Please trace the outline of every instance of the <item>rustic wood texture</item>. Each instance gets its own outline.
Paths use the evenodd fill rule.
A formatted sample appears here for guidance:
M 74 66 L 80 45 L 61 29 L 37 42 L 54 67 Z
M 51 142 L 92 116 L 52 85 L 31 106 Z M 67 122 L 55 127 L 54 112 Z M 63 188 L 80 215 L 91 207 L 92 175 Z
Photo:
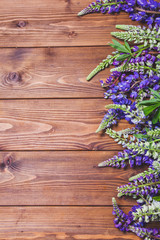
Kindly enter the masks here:
M 7 1 L 7 5 L 5 0 L 1 0 L 0 5 L 0 47 L 30 47 L 63 46 L 85 46 L 106 45 L 112 38 L 110 34 L 116 24 L 121 24 L 125 23 L 136 24 L 129 19 L 128 14 L 123 13 L 119 14 L 102 16 L 97 14 L 78 18 L 77 13 L 84 8 L 90 3 L 90 0 L 85 0 L 81 1 L 73 0 L 72 1 L 66 0 L 55 1 L 51 0 L 37 0 L 33 1 L 29 0 L 22 2 L 21 0 Z
M 111 47 L 73 47 L 67 48 L 61 47 L 63 48 L 22 48 L 0 49 L 0 89 L 1 93 L 0 98 L 78 98 L 88 98 L 103 97 L 104 90 L 100 86 L 99 79 L 105 79 L 109 74 L 109 69 L 107 69 L 98 74 L 92 81 L 88 82 L 86 80 L 87 75 L 96 67 L 99 62 L 112 52 Z
M 0 166 L 0 205 L 59 205 L 89 205 L 111 205 L 111 198 L 117 196 L 117 187 L 124 184 L 129 180 L 127 179 L 137 173 L 132 169 L 128 169 L 128 171 L 110 168 L 105 168 L 101 169 L 97 167 L 98 163 L 114 156 L 118 152 L 114 151 L 97 151 L 95 152 L 91 151 L 87 152 L 69 151 L 48 151 L 44 152 L 9 152 L 1 153 L 0 156 L 1 161 Z M 121 205 L 130 205 L 136 202 L 134 201 L 126 200 L 122 197 Z M 12 197 L 8 198 L 9 193 Z
M 57 240 L 61 239 L 68 240 L 101 240 L 106 239 L 111 240 L 116 239 L 135 240 L 139 239 L 132 234 L 124 234 L 114 228 L 112 212 L 112 207 L 47 207 L 0 207 L 0 240 L 9 239 L 14 240 L 21 239 L 26 240 L 30 239 L 41 240 L 51 240 L 49 239 Z M 128 212 L 130 208 L 124 208 L 125 211 Z
M 111 150 L 120 150 L 123 148 L 107 135 L 102 133 L 96 134 L 95 132 L 99 125 L 105 113 L 105 104 L 110 102 L 103 99 L 43 99 L 39 100 L 4 100 L 0 101 L 0 149 L 3 150 Z M 129 126 L 127 122 L 121 121 L 118 127 L 114 128 L 117 130 L 123 129 Z
M 129 19 L 128 14 L 122 13 L 118 15 L 107 15 L 95 14 L 77 18 L 77 13 L 88 5 L 92 0 L 33 0 L 7 0 L 0 0 L 0 138 L 0 240 L 89 240 L 139 240 L 132 233 L 124 234 L 114 228 L 112 212 L 111 199 L 117 195 L 116 189 L 119 185 L 127 183 L 129 177 L 134 175 L 143 169 L 128 169 L 128 171 L 109 168 L 98 168 L 96 164 L 113 156 L 122 148 L 104 133 L 94 133 L 106 112 L 105 105 L 112 101 L 102 99 L 104 92 L 98 80 L 109 77 L 110 69 L 101 72 L 90 82 L 86 82 L 86 77 L 98 63 L 114 50 L 107 45 L 112 39 L 110 32 L 115 30 L 115 24 L 138 24 Z M 135 200 L 122 198 L 117 201 L 123 208 L 127 213 L 135 202 Z M 129 126 L 124 120 L 114 129 L 120 130 Z

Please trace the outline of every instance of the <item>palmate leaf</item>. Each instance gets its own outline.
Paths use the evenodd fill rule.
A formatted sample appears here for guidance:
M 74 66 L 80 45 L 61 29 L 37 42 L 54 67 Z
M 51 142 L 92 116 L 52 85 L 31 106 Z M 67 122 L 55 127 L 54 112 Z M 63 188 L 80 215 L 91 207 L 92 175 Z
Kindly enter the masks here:
M 130 55 L 128 54 L 123 54 L 119 56 L 115 59 L 118 61 L 120 61 L 125 60 L 125 59 L 130 57 Z
M 160 101 L 160 96 L 159 92 L 156 91 L 152 89 L 150 89 L 152 93 L 153 96 L 158 98 Z
M 149 136 L 142 134 L 134 134 L 135 137 L 139 139 L 145 139 Z
M 124 41 L 126 49 L 128 49 L 129 52 L 132 53 L 131 49 L 128 43 L 129 42 Z
M 149 106 L 145 107 L 143 110 L 145 115 L 147 116 L 160 106 L 160 101 L 159 103 Z
M 152 121 L 153 124 L 155 124 L 159 121 L 160 123 L 160 108 L 159 108 L 154 115 Z
M 139 51 L 135 58 L 140 56 L 142 51 Z
M 129 50 L 126 48 L 127 47 L 121 44 L 117 41 L 113 39 L 112 40 L 114 44 L 111 44 L 109 45 L 121 52 L 127 53 L 131 53 L 131 50 Z
M 147 116 L 151 114 L 152 114 L 152 123 L 155 124 L 158 122 L 160 122 L 160 96 L 159 92 L 155 91 L 152 89 L 150 89 L 151 92 L 154 98 L 149 99 L 151 100 L 146 100 L 139 103 L 139 106 L 145 106 L 145 108 L 143 110 L 144 114 Z
M 151 100 L 146 100 L 139 103 L 139 105 L 144 106 L 149 106 L 154 105 L 160 102 L 160 100 L 154 99 L 149 99 Z

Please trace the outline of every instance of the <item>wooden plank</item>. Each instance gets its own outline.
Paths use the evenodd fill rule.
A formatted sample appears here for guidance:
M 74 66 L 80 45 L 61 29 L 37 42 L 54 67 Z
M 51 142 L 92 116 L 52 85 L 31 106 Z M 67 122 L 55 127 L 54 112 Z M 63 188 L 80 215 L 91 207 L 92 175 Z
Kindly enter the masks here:
M 1 162 L 0 165 L 0 205 L 88 205 L 111 205 L 111 198 L 117 196 L 117 187 L 127 183 L 129 178 L 138 172 L 134 169 L 128 169 L 127 171 L 118 169 L 108 168 L 97 168 L 98 163 L 114 156 L 117 152 L 110 151 L 108 152 L 101 151 L 96 152 L 62 151 L 49 151 L 45 152 L 16 152 L 0 153 Z M 131 201 L 128 197 L 126 202 L 126 200 L 123 198 L 119 201 L 121 205 L 131 205 L 135 204 L 135 201 Z M 8 197 L 10 195 L 13 197 Z
M 54 0 L 37 0 L 33 1 L 29 0 L 22 2 L 21 0 L 7 1 L 7 5 L 5 0 L 0 0 L 0 47 L 27 47 L 62 46 L 83 46 L 106 45 L 108 41 L 111 41 L 110 33 L 116 24 L 123 24 L 126 22 L 129 24 L 137 24 L 129 19 L 128 14 L 123 13 L 119 15 L 109 15 L 95 14 L 82 17 L 77 17 L 77 13 L 89 4 L 91 0 L 82 0 L 84 1 L 75 0 L 71 1 L 67 0 L 62 0 L 58 1 Z
M 42 99 L 38 100 L 0 100 L 0 149 L 3 150 L 73 150 L 116 150 L 123 149 L 109 137 L 102 133 L 96 134 L 95 132 L 105 113 L 105 105 L 110 102 L 103 99 L 50 99 Z M 118 130 L 131 126 L 125 122 L 122 122 L 117 129 Z
M 78 98 L 103 97 L 104 90 L 100 87 L 99 79 L 104 79 L 108 77 L 110 73 L 108 69 L 98 74 L 92 81 L 88 82 L 86 80 L 87 75 L 96 67 L 100 61 L 113 51 L 110 47 L 75 47 L 71 48 L 26 48 L 4 49 L 0 49 L 0 63 L 1 67 L 0 72 L 0 91 L 1 93 L 0 98 Z
M 7 1 L 7 5 L 5 0 L 1 0 L 0 4 L 1 12 L 1 21 L 3 17 L 4 16 L 9 19 L 14 18 L 19 18 L 23 19 L 25 13 L 27 17 L 43 18 L 53 16 L 57 16 L 67 14 L 65 15 L 77 14 L 79 10 L 80 9 L 86 6 L 90 3 L 90 0 L 81 0 L 81 2 L 74 0 L 70 1 L 66 0 L 61 0 L 57 1 L 53 0 L 44 0 L 46 1 L 41 0 L 37 0 L 31 1 L 33 0 L 26 0 L 28 1 L 22 3 L 22 1 L 20 0 L 14 0 L 14 2 L 10 0 Z
M 130 233 L 125 234 L 114 228 L 112 212 L 112 207 L 48 207 L 0 207 L 0 239 L 14 240 L 21 239 L 26 240 L 30 239 L 41 240 L 57 240 L 61 239 L 68 240 L 101 240 L 105 239 L 112 240 L 120 239 L 131 240 L 135 240 L 139 239 L 134 235 Z M 129 211 L 129 209 L 125 208 L 125 211 Z

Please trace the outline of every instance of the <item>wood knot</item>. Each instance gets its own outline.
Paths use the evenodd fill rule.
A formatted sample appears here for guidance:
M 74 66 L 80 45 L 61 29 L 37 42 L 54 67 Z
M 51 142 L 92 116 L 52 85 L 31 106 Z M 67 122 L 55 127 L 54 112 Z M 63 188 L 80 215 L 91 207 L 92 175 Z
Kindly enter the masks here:
M 27 24 L 27 22 L 25 21 L 19 21 L 17 24 L 18 27 L 22 28 L 26 26 Z
M 12 155 L 10 154 L 8 154 L 4 157 L 3 162 L 6 167 L 12 166 L 10 165 L 13 163 L 13 159 L 14 159 Z
M 7 80 L 10 82 L 16 82 L 16 83 L 21 81 L 21 75 L 19 73 L 15 72 L 10 72 L 7 77 Z
M 71 38 L 78 36 L 76 35 L 78 34 L 74 31 L 70 31 L 72 32 L 69 32 L 68 37 Z
M 11 154 L 7 154 L 4 158 L 2 163 L 0 165 L 0 171 L 5 171 L 3 170 L 7 167 L 10 167 L 13 161 L 13 156 Z

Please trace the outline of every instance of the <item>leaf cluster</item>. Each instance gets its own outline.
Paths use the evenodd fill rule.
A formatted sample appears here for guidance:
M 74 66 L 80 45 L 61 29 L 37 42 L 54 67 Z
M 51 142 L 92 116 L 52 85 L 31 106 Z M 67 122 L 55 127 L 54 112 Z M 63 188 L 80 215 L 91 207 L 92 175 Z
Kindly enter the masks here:
M 124 53 L 121 55 L 119 54 L 116 58 L 117 61 L 122 61 L 126 59 L 131 57 L 132 56 L 132 52 L 130 47 L 128 43 L 128 42 L 125 41 L 124 43 L 126 44 L 123 45 L 121 44 L 117 41 L 113 39 L 112 38 L 113 44 L 111 44 L 109 45 L 119 51 L 119 53 Z
M 153 97 L 152 97 L 148 100 L 143 101 L 139 103 L 139 106 L 144 106 L 143 110 L 145 115 L 147 116 L 152 114 L 152 123 L 155 124 L 158 122 L 160 122 L 160 92 L 156 91 L 155 92 L 152 88 L 151 91 Z

